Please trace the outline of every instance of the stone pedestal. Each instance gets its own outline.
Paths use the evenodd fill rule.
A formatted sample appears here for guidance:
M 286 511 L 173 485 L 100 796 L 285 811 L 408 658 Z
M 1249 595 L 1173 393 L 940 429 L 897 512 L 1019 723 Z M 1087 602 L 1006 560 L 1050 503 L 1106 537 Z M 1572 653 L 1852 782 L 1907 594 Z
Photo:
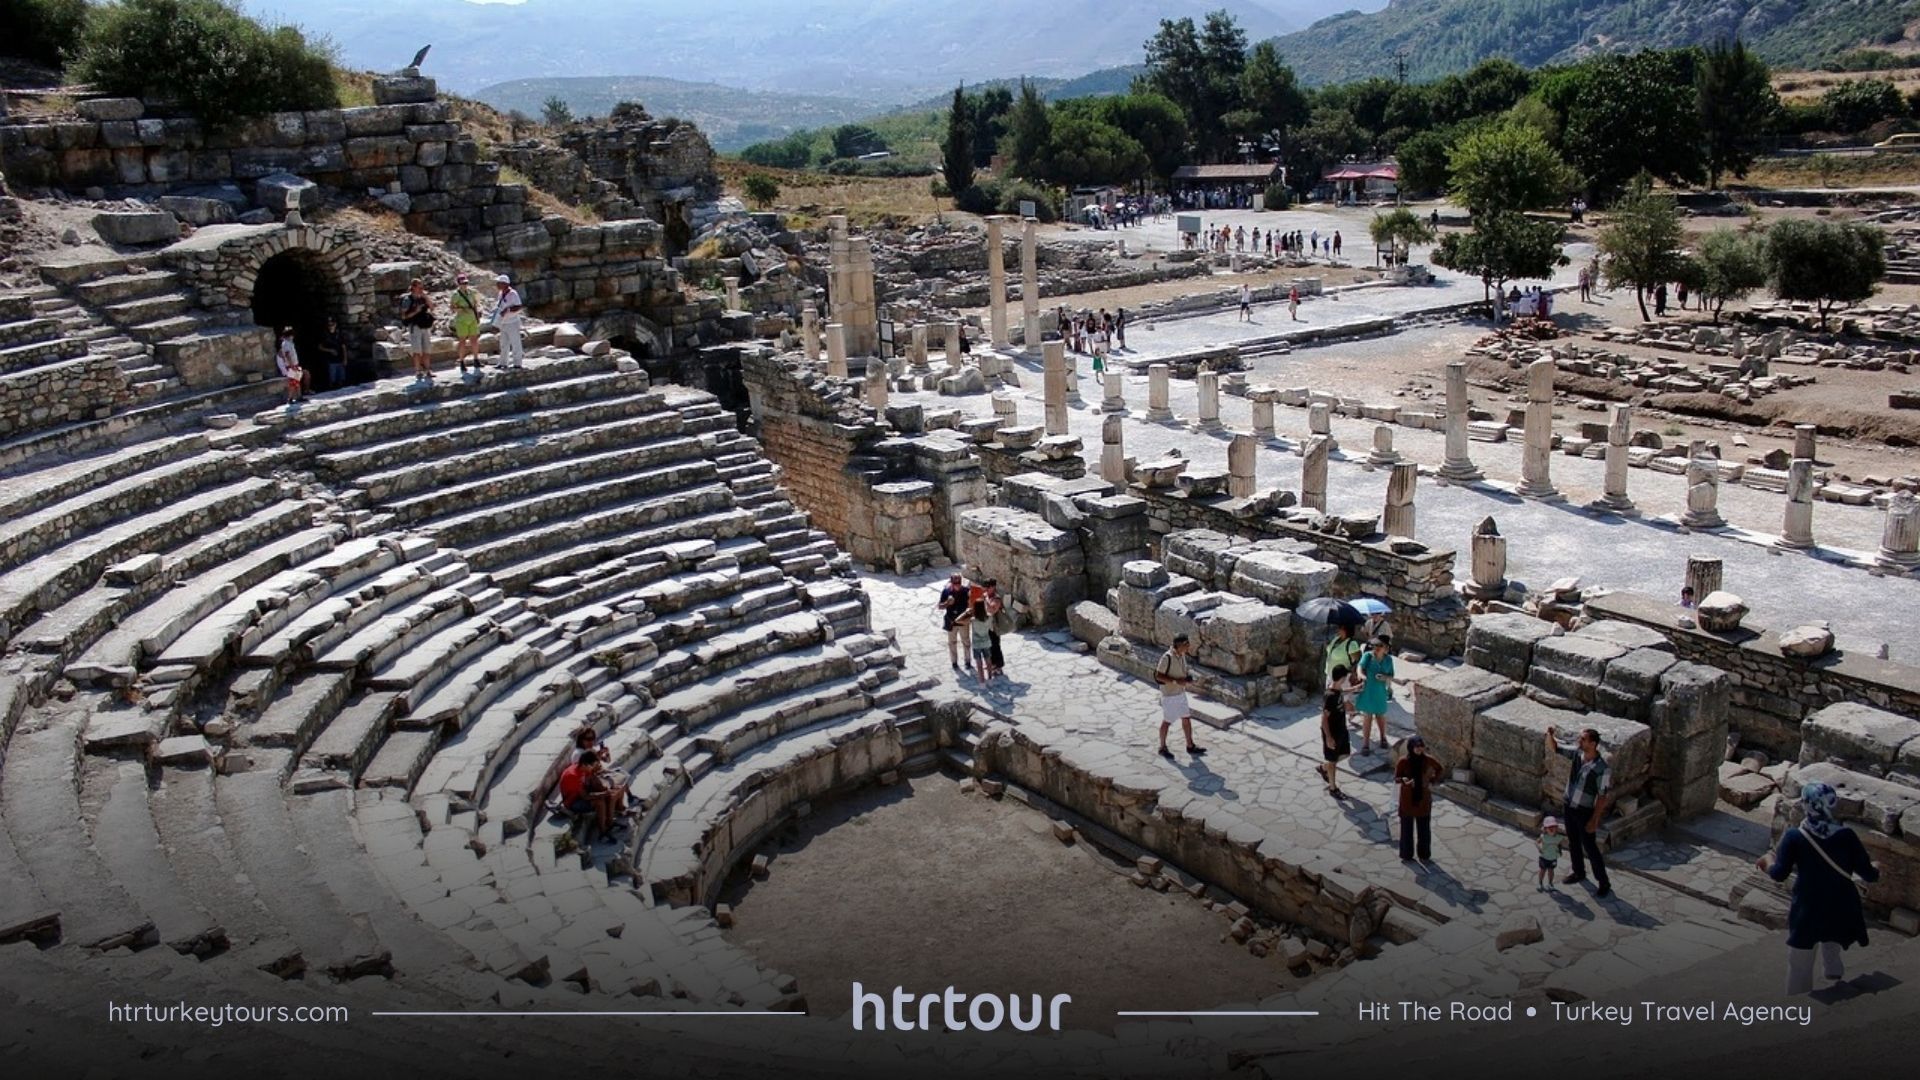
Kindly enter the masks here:
M 1303 459 L 1300 504 L 1304 507 L 1324 513 L 1327 508 L 1328 459 L 1331 448 L 1331 438 L 1324 435 L 1310 435 L 1303 445 Z
M 1709 529 L 1724 527 L 1726 523 L 1716 510 L 1719 481 L 1719 460 L 1706 454 L 1701 444 L 1696 442 L 1688 460 L 1685 473 L 1687 508 L 1681 519 L 1681 524 L 1690 528 Z
M 848 362 L 848 339 L 847 328 L 842 324 L 835 322 L 827 325 L 825 334 L 827 358 L 827 372 L 830 377 L 843 379 L 849 377 Z
M 723 278 L 727 308 L 730 312 L 743 310 L 742 298 L 740 290 L 740 278 L 730 276 Z
M 1127 408 L 1124 396 L 1124 374 L 1109 368 L 1103 374 L 1103 411 L 1109 413 L 1125 413 Z
M 1789 462 L 1785 506 L 1781 535 L 1777 543 L 1781 547 L 1802 550 L 1815 546 L 1812 528 L 1813 506 L 1813 477 L 1814 461 L 1806 458 L 1795 458 Z
M 1508 585 L 1505 575 L 1507 563 L 1507 540 L 1499 534 L 1495 520 L 1489 516 L 1477 526 L 1471 540 L 1471 583 L 1463 590 L 1468 597 L 1481 600 L 1498 599 L 1504 595 Z
M 1231 438 L 1228 449 L 1228 493 L 1230 497 L 1245 498 L 1254 495 L 1257 456 L 1259 442 L 1252 434 L 1238 433 Z
M 871 247 L 868 237 L 851 237 L 847 219 L 843 214 L 829 217 L 830 238 L 830 298 L 832 319 L 845 327 L 846 347 L 850 355 L 872 356 L 878 349 L 878 331 Z
M 1397 464 L 1400 459 L 1394 447 L 1394 428 L 1390 425 L 1382 424 L 1376 426 L 1373 433 L 1372 448 L 1368 457 L 1368 463 L 1378 467 L 1388 467 Z
M 1628 480 L 1628 449 L 1630 444 L 1632 406 L 1623 404 L 1609 404 L 1608 440 L 1605 453 L 1604 495 L 1594 504 L 1598 508 L 1625 515 L 1636 514 L 1636 508 L 1627 494 Z
M 996 418 L 1002 421 L 1002 426 L 1018 426 L 1018 400 L 1010 393 L 996 393 L 991 396 L 991 400 Z
M 1691 588 L 1696 604 L 1715 592 L 1721 591 L 1723 580 L 1722 559 L 1705 556 L 1689 556 L 1686 567 L 1684 585 Z
M 1063 435 L 1069 432 L 1068 412 L 1066 400 L 1067 378 L 1067 360 L 1064 341 L 1049 341 L 1044 343 L 1044 364 L 1043 379 L 1045 430 L 1047 435 Z
M 912 374 L 918 375 L 927 373 L 930 369 L 927 335 L 927 327 L 923 324 L 915 324 L 910 332 L 909 360 Z
M 889 399 L 889 378 L 886 364 L 877 358 L 871 358 L 868 363 L 865 379 L 866 402 L 876 410 L 882 410 L 887 406 Z
M 1198 416 L 1195 423 L 1195 429 L 1201 431 L 1217 431 L 1221 426 L 1219 418 L 1219 374 L 1213 371 L 1203 370 L 1196 374 L 1196 385 L 1198 393 Z
M 1793 458 L 1802 458 L 1812 461 L 1816 458 L 1817 426 L 1812 424 L 1799 424 L 1794 426 L 1794 443 Z
M 801 336 L 803 351 L 807 361 L 819 361 L 822 345 L 818 310 L 815 304 L 810 301 L 803 305 L 801 320 Z
M 1070 355 L 1066 359 L 1066 402 L 1070 407 L 1083 407 L 1085 403 L 1080 391 L 1080 381 L 1076 358 Z
M 1003 215 L 994 215 L 987 218 L 987 245 L 989 284 L 989 318 L 990 346 L 997 351 L 1009 349 L 1009 328 L 1007 304 L 1006 274 L 1003 247 L 1004 241 L 1003 230 L 1007 217 Z
M 1528 395 L 1525 415 L 1522 478 L 1515 491 L 1522 496 L 1547 499 L 1556 498 L 1559 494 L 1550 481 L 1550 466 L 1552 443 L 1552 400 L 1555 365 L 1552 359 L 1543 358 L 1530 363 L 1528 370 Z
M 1309 435 L 1319 435 L 1331 437 L 1331 409 L 1329 405 L 1323 402 L 1315 402 L 1308 407 Z
M 1911 571 L 1920 567 L 1920 503 L 1911 491 L 1899 490 L 1892 495 L 1888 505 L 1881 546 L 1875 562 L 1881 566 L 1902 571 Z
M 1102 428 L 1102 450 L 1100 473 L 1102 479 L 1124 489 L 1128 481 L 1126 474 L 1123 429 L 1124 418 L 1118 415 L 1109 415 L 1104 418 Z
M 1450 481 L 1465 483 L 1481 480 L 1483 476 L 1470 459 L 1468 429 L 1470 415 L 1465 362 L 1453 361 L 1447 365 L 1445 397 L 1445 457 L 1439 471 L 1440 476 Z
M 1039 354 L 1041 338 L 1039 307 L 1039 286 L 1037 268 L 1037 250 L 1036 219 L 1024 218 L 1022 225 L 1022 263 L 1023 293 L 1022 298 L 1024 349 L 1030 354 Z
M 1391 466 L 1383 518 L 1383 529 L 1388 536 L 1410 539 L 1414 538 L 1415 518 L 1415 500 L 1418 466 L 1411 462 L 1401 462 Z
M 962 324 L 957 322 L 944 324 L 944 340 L 945 356 L 948 368 L 953 371 L 957 371 L 965 365 L 965 356 L 961 348 Z
M 1170 368 L 1164 364 L 1154 364 L 1149 366 L 1149 399 L 1146 419 L 1150 421 L 1171 421 L 1174 417 L 1169 405 L 1170 399 L 1169 390 Z
M 1254 434 L 1262 438 L 1271 439 L 1278 436 L 1275 421 L 1275 401 L 1270 391 L 1255 391 L 1250 395 L 1251 403 L 1252 423 Z

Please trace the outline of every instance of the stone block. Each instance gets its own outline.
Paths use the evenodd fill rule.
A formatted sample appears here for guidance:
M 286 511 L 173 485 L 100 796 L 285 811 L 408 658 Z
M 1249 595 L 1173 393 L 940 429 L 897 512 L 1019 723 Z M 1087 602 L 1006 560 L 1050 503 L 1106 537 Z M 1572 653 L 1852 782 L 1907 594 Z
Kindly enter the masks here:
M 1167 568 L 1161 564 L 1150 560 L 1131 560 L 1122 566 L 1122 580 L 1124 584 L 1141 589 L 1153 589 L 1166 585 L 1169 579 Z
M 235 215 L 233 207 L 226 202 L 219 199 L 180 195 L 168 195 L 157 200 L 160 206 L 180 219 L 196 227 L 207 225 L 233 222 Z
M 382 75 L 374 78 L 372 89 L 374 99 L 377 106 L 392 106 L 411 103 L 434 101 L 437 95 L 437 85 L 434 79 L 420 75 L 415 71 L 411 74 Z
M 1730 703 L 1730 685 L 1726 675 L 1718 669 L 1682 661 L 1668 668 L 1661 676 L 1658 718 L 1661 731 L 1681 736 L 1690 736 L 1714 732 L 1724 733 L 1728 723 Z
M 1070 631 L 1076 639 L 1095 646 L 1107 637 L 1119 632 L 1119 621 L 1117 615 L 1105 606 L 1095 601 L 1087 600 L 1074 604 L 1068 611 L 1068 623 Z
M 1520 691 L 1520 684 L 1490 671 L 1465 665 L 1419 680 L 1414 686 L 1414 714 L 1416 729 L 1427 741 L 1431 752 L 1444 764 L 1465 766 L 1473 757 L 1475 715 L 1516 697 Z
M 77 101 L 74 106 L 76 113 L 86 121 L 134 121 L 143 118 L 145 109 L 144 102 L 138 98 L 94 98 Z
M 1837 816 L 1843 821 L 1862 824 L 1873 830 L 1892 836 L 1903 835 L 1903 824 L 1912 824 L 1920 807 L 1920 788 L 1878 778 L 1829 762 L 1800 765 L 1791 771 L 1784 790 L 1795 795 L 1808 782 L 1824 782 L 1833 787 L 1838 795 Z M 1796 824 L 1799 816 L 1798 799 L 1781 799 L 1781 812 Z
M 1629 651 L 1625 646 L 1600 639 L 1566 635 L 1542 639 L 1534 645 L 1528 679 L 1530 685 L 1590 707 L 1594 704 L 1596 690 L 1602 682 L 1607 664 Z
M 1517 681 L 1526 679 L 1532 660 L 1535 644 L 1558 633 L 1558 628 L 1548 621 L 1521 614 L 1508 614 L 1476 617 L 1469 627 L 1466 645 L 1466 659 L 1469 664 L 1492 671 Z
M 1802 742 L 1800 761 L 1804 764 L 1828 761 L 1874 775 L 1882 775 L 1897 764 L 1905 752 L 1910 756 L 1920 749 L 1920 721 L 1860 703 L 1841 702 L 1824 707 L 1807 718 L 1801 726 Z
M 289 209 L 296 209 L 304 212 L 317 209 L 321 202 L 321 192 L 317 184 L 287 172 L 276 172 L 259 178 L 255 185 L 255 199 L 259 206 L 277 214 Z
M 1304 601 L 1325 595 L 1339 572 L 1337 566 L 1298 554 L 1276 551 L 1253 551 L 1235 561 L 1228 585 L 1233 592 L 1285 608 L 1294 608 Z
M 113 211 L 94 214 L 91 224 L 100 237 L 109 244 L 129 246 L 147 246 L 172 242 L 180 236 L 180 222 L 171 212 L 161 211 Z
M 1637 712 L 1620 712 L 1615 707 L 1606 710 L 1615 714 L 1637 719 L 1644 719 L 1647 706 L 1660 691 L 1660 677 L 1679 661 L 1670 653 L 1649 648 L 1636 648 L 1608 663 L 1603 678 L 1603 690 L 1609 691 L 1621 702 L 1638 702 Z M 1597 703 L 1608 695 L 1601 695 L 1596 698 Z
M 1591 727 L 1600 732 L 1601 752 L 1611 770 L 1611 789 L 1616 799 L 1643 794 L 1653 773 L 1654 743 L 1652 729 L 1646 724 L 1596 713 L 1556 718 L 1560 743 L 1567 750 L 1575 749 L 1580 729 Z M 1547 758 L 1541 795 L 1552 800 L 1562 799 L 1571 773 L 1571 760 L 1563 754 Z

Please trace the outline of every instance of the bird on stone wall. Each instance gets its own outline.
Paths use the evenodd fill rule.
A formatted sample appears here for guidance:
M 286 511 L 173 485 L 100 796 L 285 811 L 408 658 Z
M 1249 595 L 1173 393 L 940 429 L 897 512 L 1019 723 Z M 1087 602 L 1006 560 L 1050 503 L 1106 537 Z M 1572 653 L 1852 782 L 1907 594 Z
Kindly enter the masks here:
M 416 69 L 421 65 L 431 48 L 431 44 L 421 47 L 407 67 Z

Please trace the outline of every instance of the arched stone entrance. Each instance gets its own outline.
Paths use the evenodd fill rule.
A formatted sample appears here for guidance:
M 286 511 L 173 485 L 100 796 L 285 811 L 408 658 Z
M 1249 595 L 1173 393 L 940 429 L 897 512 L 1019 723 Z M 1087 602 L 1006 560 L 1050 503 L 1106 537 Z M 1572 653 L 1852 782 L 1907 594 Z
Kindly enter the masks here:
M 332 277 L 322 259 L 309 249 L 294 249 L 268 257 L 257 272 L 251 298 L 252 322 L 276 331 L 283 326 L 293 328 L 297 350 L 316 391 L 370 379 L 371 365 L 349 362 L 345 380 L 336 383 L 326 361 L 327 321 L 332 318 L 344 339 L 346 307 L 340 284 Z M 349 361 L 356 359 L 349 353 L 342 358 Z

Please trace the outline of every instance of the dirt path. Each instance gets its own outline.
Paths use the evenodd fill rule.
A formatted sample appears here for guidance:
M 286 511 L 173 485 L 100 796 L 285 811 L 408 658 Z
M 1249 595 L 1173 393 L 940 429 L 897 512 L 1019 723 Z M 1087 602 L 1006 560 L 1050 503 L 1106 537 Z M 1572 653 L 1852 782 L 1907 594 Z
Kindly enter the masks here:
M 1257 958 L 1227 938 L 1228 920 L 1177 889 L 1164 894 L 1130 884 L 1125 868 L 1082 844 L 1063 845 L 1052 837 L 1049 820 L 1021 803 L 962 793 L 951 778 L 929 776 L 821 807 L 798 838 L 761 848 L 775 856 L 768 881 L 732 884 L 726 895 L 738 920 L 727 936 L 774 968 L 797 976 L 813 1016 L 839 1017 L 850 1008 L 852 981 L 888 994 L 897 985 L 917 993 L 939 992 L 950 984 L 967 993 L 1073 994 L 1063 1011 L 1063 1028 L 1111 1031 L 1117 1011 L 1195 1009 L 1257 999 L 1299 983 L 1276 958 Z

